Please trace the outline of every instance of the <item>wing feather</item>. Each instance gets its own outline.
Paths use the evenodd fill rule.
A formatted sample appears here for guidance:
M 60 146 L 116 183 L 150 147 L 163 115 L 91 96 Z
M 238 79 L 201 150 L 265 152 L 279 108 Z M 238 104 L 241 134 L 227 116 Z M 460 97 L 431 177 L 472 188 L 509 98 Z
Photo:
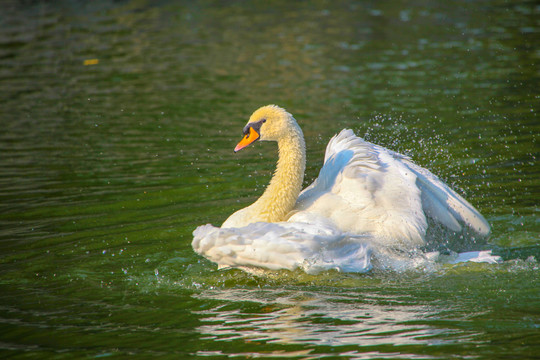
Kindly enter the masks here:
M 353 130 L 345 129 L 331 139 L 327 146 L 324 164 L 317 179 L 301 193 L 294 212 L 311 213 L 326 217 L 333 221 L 337 227 L 352 233 L 371 233 L 384 238 L 392 238 L 398 242 L 416 244 L 423 243 L 427 225 L 426 216 L 455 232 L 461 231 L 464 224 L 483 236 L 490 232 L 489 224 L 476 209 L 429 171 L 413 163 L 409 157 L 368 142 L 354 135 Z
M 436 176 L 426 169 L 419 166 L 407 159 L 402 160 L 417 176 L 417 183 L 422 192 L 422 198 L 425 209 L 427 215 L 440 222 L 452 230 L 457 231 L 461 231 L 461 225 L 457 229 L 458 221 L 463 223 L 482 236 L 487 236 L 490 231 L 490 225 L 482 215 L 467 201 L 461 196 L 445 184 Z

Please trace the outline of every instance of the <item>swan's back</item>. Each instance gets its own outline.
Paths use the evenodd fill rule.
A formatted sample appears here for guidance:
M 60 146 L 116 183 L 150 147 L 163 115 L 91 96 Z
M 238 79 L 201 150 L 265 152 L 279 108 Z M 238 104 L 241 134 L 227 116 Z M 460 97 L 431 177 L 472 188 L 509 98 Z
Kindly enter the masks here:
M 428 224 L 426 216 L 455 232 L 460 232 L 465 225 L 481 235 L 489 234 L 489 224 L 475 208 L 447 186 L 429 171 L 416 165 L 407 157 L 366 141 L 354 135 L 352 130 L 345 129 L 331 139 L 326 150 L 325 161 L 318 178 L 300 194 L 294 210 L 289 221 L 309 221 L 312 216 L 322 216 L 333 222 L 337 228 L 355 234 L 370 234 L 383 243 L 410 246 L 424 245 Z

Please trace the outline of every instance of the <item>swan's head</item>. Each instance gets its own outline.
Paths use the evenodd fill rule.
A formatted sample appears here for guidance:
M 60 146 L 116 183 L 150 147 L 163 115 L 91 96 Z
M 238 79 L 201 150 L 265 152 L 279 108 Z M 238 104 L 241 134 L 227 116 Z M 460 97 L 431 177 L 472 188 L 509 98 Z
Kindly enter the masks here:
M 288 135 L 292 129 L 297 127 L 296 122 L 290 113 L 289 113 L 284 109 L 275 105 L 267 105 L 256 110 L 251 116 L 247 124 L 243 130 L 244 135 L 243 139 L 239 142 L 234 150 L 236 152 L 248 146 L 257 140 L 270 141 L 278 141 Z

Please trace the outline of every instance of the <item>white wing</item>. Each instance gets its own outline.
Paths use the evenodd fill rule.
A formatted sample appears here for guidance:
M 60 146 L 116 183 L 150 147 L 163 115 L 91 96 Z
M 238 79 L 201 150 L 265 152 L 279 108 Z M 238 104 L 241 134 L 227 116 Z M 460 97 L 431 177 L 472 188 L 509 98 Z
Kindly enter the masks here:
M 470 228 L 475 232 L 482 236 L 487 236 L 490 232 L 490 225 L 482 215 L 468 202 L 445 184 L 437 177 L 429 171 L 413 163 L 407 158 L 403 158 L 403 163 L 407 165 L 417 176 L 417 184 L 421 192 L 423 209 L 427 216 L 451 230 L 458 232 L 463 230 L 462 223 Z
M 426 215 L 454 231 L 460 231 L 463 223 L 482 235 L 489 233 L 489 226 L 485 219 L 465 200 L 448 187 L 429 171 L 416 165 L 407 157 L 366 141 L 355 136 L 352 130 L 345 129 L 331 139 L 327 147 L 324 164 L 317 179 L 300 194 L 297 203 L 289 221 L 309 221 L 312 216 L 328 218 L 339 230 L 356 234 L 371 234 L 381 243 L 396 245 L 414 246 L 423 244 L 427 228 Z

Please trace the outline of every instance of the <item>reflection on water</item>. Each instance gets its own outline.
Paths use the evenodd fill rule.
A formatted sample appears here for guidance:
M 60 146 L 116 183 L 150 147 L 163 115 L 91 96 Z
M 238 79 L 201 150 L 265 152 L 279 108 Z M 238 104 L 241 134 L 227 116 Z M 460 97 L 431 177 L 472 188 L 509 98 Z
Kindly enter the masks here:
M 213 308 L 195 313 L 202 316 L 203 325 L 197 328 L 203 334 L 210 335 L 211 339 L 222 341 L 234 340 L 275 342 L 287 344 L 298 343 L 333 346 L 352 345 L 370 346 L 384 344 L 402 345 L 407 344 L 436 344 L 456 342 L 451 337 L 452 329 L 436 328 L 422 323 L 421 321 L 437 315 L 442 311 L 453 311 L 447 308 L 443 309 L 433 305 L 415 305 L 413 299 L 408 299 L 412 304 L 404 299 L 383 298 L 379 295 L 361 294 L 346 294 L 302 291 L 223 289 L 219 290 L 206 290 L 195 296 L 200 299 L 221 300 L 221 304 Z M 254 306 L 248 306 L 245 311 L 239 305 L 228 311 L 231 305 L 239 302 L 251 302 L 257 304 L 255 312 Z M 445 339 L 436 338 L 436 335 L 445 333 Z M 463 339 L 463 332 L 459 337 Z

